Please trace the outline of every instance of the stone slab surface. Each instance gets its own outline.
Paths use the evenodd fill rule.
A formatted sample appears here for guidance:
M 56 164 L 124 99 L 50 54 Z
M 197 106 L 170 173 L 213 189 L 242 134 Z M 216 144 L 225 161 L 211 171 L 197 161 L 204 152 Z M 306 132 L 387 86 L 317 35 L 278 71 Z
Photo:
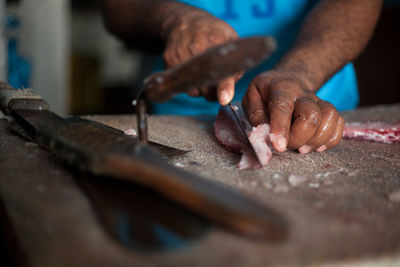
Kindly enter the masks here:
M 267 168 L 256 170 L 240 171 L 235 167 L 240 157 L 227 151 L 219 145 L 213 133 L 213 117 L 192 117 L 157 116 L 149 118 L 151 140 L 174 147 L 191 150 L 189 154 L 169 160 L 176 166 L 239 189 L 278 211 L 290 221 L 290 234 L 285 242 L 277 244 L 247 239 L 215 227 L 204 237 L 188 248 L 160 253 L 144 253 L 119 247 L 107 236 L 91 210 L 90 201 L 74 182 L 74 178 L 69 171 L 52 159 L 48 153 L 23 141 L 16 141 L 17 137 L 1 131 L 0 154 L 14 153 L 8 142 L 15 142 L 21 145 L 19 157 L 22 163 L 18 169 L 4 156 L 0 157 L 0 169 L 6 173 L 0 180 L 0 193 L 11 220 L 16 226 L 16 234 L 21 239 L 32 218 L 44 222 L 43 216 L 53 216 L 49 214 L 31 214 L 30 203 L 22 202 L 18 194 L 39 194 L 44 190 L 52 190 L 39 205 L 59 205 L 65 220 L 72 220 L 79 215 L 80 230 L 76 232 L 73 224 L 67 229 L 60 229 L 43 226 L 42 230 L 51 233 L 61 233 L 75 236 L 80 233 L 82 241 L 80 247 L 90 247 L 95 244 L 98 251 L 112 251 L 99 255 L 103 258 L 118 255 L 122 262 L 138 263 L 142 266 L 247 266 L 315 265 L 370 262 L 395 265 L 400 263 L 400 144 L 391 145 L 361 141 L 342 141 L 340 145 L 326 152 L 303 155 L 295 152 L 275 153 Z M 347 121 L 400 121 L 400 105 L 374 107 L 343 113 Z M 116 116 L 89 116 L 86 117 L 123 130 L 136 127 L 134 115 Z M 37 244 L 38 254 L 50 249 L 39 236 L 24 247 L 33 247 Z M 295 184 L 289 179 L 290 175 L 302 176 L 300 184 Z M 32 178 L 26 179 L 27 174 L 39 180 L 40 184 L 33 184 Z M 51 203 L 57 197 L 60 201 Z M 57 244 L 57 237 L 52 243 Z M 25 153 L 26 159 L 20 156 Z M 93 247 L 88 250 L 94 253 Z

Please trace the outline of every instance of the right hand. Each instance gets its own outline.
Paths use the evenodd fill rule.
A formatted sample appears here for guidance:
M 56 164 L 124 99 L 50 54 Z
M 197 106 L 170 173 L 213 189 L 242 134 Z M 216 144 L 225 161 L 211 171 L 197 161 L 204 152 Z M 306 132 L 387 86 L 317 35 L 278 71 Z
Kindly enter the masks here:
M 287 72 L 271 70 L 260 74 L 252 81 L 242 101 L 243 106 L 250 121 L 254 126 L 269 122 L 271 129 L 270 140 L 275 150 L 279 152 L 284 152 L 287 148 L 296 149 L 303 154 L 315 151 L 322 152 L 337 145 L 341 141 L 344 124 L 344 120 L 332 104 L 318 98 L 312 91 L 308 90 L 304 83 L 299 77 Z
M 164 61 L 167 68 L 173 67 L 178 65 L 201 53 L 210 48 L 228 42 L 238 39 L 238 35 L 232 27 L 223 21 L 208 14 L 199 14 L 195 15 L 189 15 L 172 24 L 166 35 L 166 48 L 163 54 Z M 216 86 L 204 88 L 193 88 L 187 94 L 194 97 L 203 96 L 210 101 L 217 101 L 222 105 L 227 105 L 233 99 L 235 82 L 242 76 L 242 72 L 220 81 Z

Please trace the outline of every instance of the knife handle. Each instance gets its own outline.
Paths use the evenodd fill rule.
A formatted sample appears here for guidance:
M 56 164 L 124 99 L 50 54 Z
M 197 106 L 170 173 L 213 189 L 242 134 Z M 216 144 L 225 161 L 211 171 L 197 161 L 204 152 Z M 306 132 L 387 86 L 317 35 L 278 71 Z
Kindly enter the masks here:
M 31 89 L 15 89 L 7 83 L 3 82 L 0 82 L 0 109 L 5 115 L 10 115 L 12 111 L 16 109 L 39 110 L 48 110 L 49 108 L 48 104 L 39 96 L 35 94 L 35 92 Z

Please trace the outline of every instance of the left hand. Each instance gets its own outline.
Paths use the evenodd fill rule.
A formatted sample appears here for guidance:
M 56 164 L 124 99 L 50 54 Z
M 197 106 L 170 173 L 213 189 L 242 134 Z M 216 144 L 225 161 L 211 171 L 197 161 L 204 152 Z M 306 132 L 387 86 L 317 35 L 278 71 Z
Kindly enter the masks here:
M 344 120 L 332 104 L 318 98 L 314 93 L 307 89 L 304 83 L 299 79 L 289 73 L 278 71 L 267 71 L 257 76 L 251 83 L 242 101 L 243 106 L 248 117 L 251 123 L 256 126 L 262 123 L 270 123 L 271 131 L 270 140 L 275 150 L 282 152 L 288 148 L 293 149 L 297 149 L 301 153 L 308 153 L 315 150 L 321 152 L 337 145 L 341 141 L 344 125 Z

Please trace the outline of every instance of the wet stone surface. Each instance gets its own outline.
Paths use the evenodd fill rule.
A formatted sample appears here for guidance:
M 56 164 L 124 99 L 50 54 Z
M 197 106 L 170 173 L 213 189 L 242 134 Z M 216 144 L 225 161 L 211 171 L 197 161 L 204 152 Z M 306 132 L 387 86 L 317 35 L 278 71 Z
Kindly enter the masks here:
M 389 144 L 343 140 L 340 145 L 326 152 L 303 155 L 295 152 L 275 153 L 268 166 L 262 169 L 239 171 L 236 166 L 239 156 L 227 151 L 217 142 L 213 130 L 214 117 L 150 116 L 149 135 L 151 140 L 167 145 L 191 151 L 185 155 L 168 160 L 176 167 L 185 169 L 239 190 L 261 201 L 287 218 L 290 232 L 287 239 L 280 243 L 248 239 L 216 227 L 191 247 L 166 253 L 146 253 L 126 250 L 109 238 L 95 214 L 91 203 L 73 179 L 73 174 L 44 150 L 4 130 L 5 121 L 1 119 L 0 164 L 2 172 L 0 179 L 0 193 L 22 244 L 37 266 L 69 266 L 43 263 L 60 258 L 76 259 L 76 251 L 88 251 L 97 266 L 266 266 L 325 264 L 367 261 L 396 258 L 398 264 L 400 259 L 400 144 Z M 345 113 L 344 117 L 350 122 L 385 121 L 400 121 L 400 104 L 367 108 Z M 85 117 L 122 130 L 136 129 L 136 121 L 133 115 Z M 131 265 L 114 265 L 104 259 L 114 259 L 131 263 Z
M 291 151 L 283 153 L 275 153 L 268 166 L 262 169 L 239 171 L 236 166 L 239 160 L 239 156 L 227 151 L 217 142 L 213 130 L 213 117 L 191 117 L 157 116 L 149 118 L 150 127 L 149 132 L 151 140 L 181 149 L 191 150 L 189 154 L 169 160 L 176 166 L 239 189 L 256 198 L 278 211 L 289 219 L 291 230 L 289 238 L 284 244 L 263 246 L 232 236 L 227 237 L 224 241 L 213 240 L 220 244 L 227 242 L 231 250 L 240 249 L 256 256 L 252 260 L 255 264 L 278 263 L 291 263 L 292 259 L 299 263 L 308 263 L 329 260 L 374 258 L 385 254 L 400 255 L 400 206 L 398 194 L 400 187 L 400 144 L 386 144 L 358 141 L 343 140 L 340 145 L 328 151 L 321 153 L 316 152 L 304 155 Z M 400 105 L 391 105 L 361 109 L 343 114 L 347 121 L 361 122 L 376 121 L 392 122 L 400 120 Z M 134 116 L 91 116 L 90 118 L 110 125 L 123 130 L 134 128 L 136 124 Z

